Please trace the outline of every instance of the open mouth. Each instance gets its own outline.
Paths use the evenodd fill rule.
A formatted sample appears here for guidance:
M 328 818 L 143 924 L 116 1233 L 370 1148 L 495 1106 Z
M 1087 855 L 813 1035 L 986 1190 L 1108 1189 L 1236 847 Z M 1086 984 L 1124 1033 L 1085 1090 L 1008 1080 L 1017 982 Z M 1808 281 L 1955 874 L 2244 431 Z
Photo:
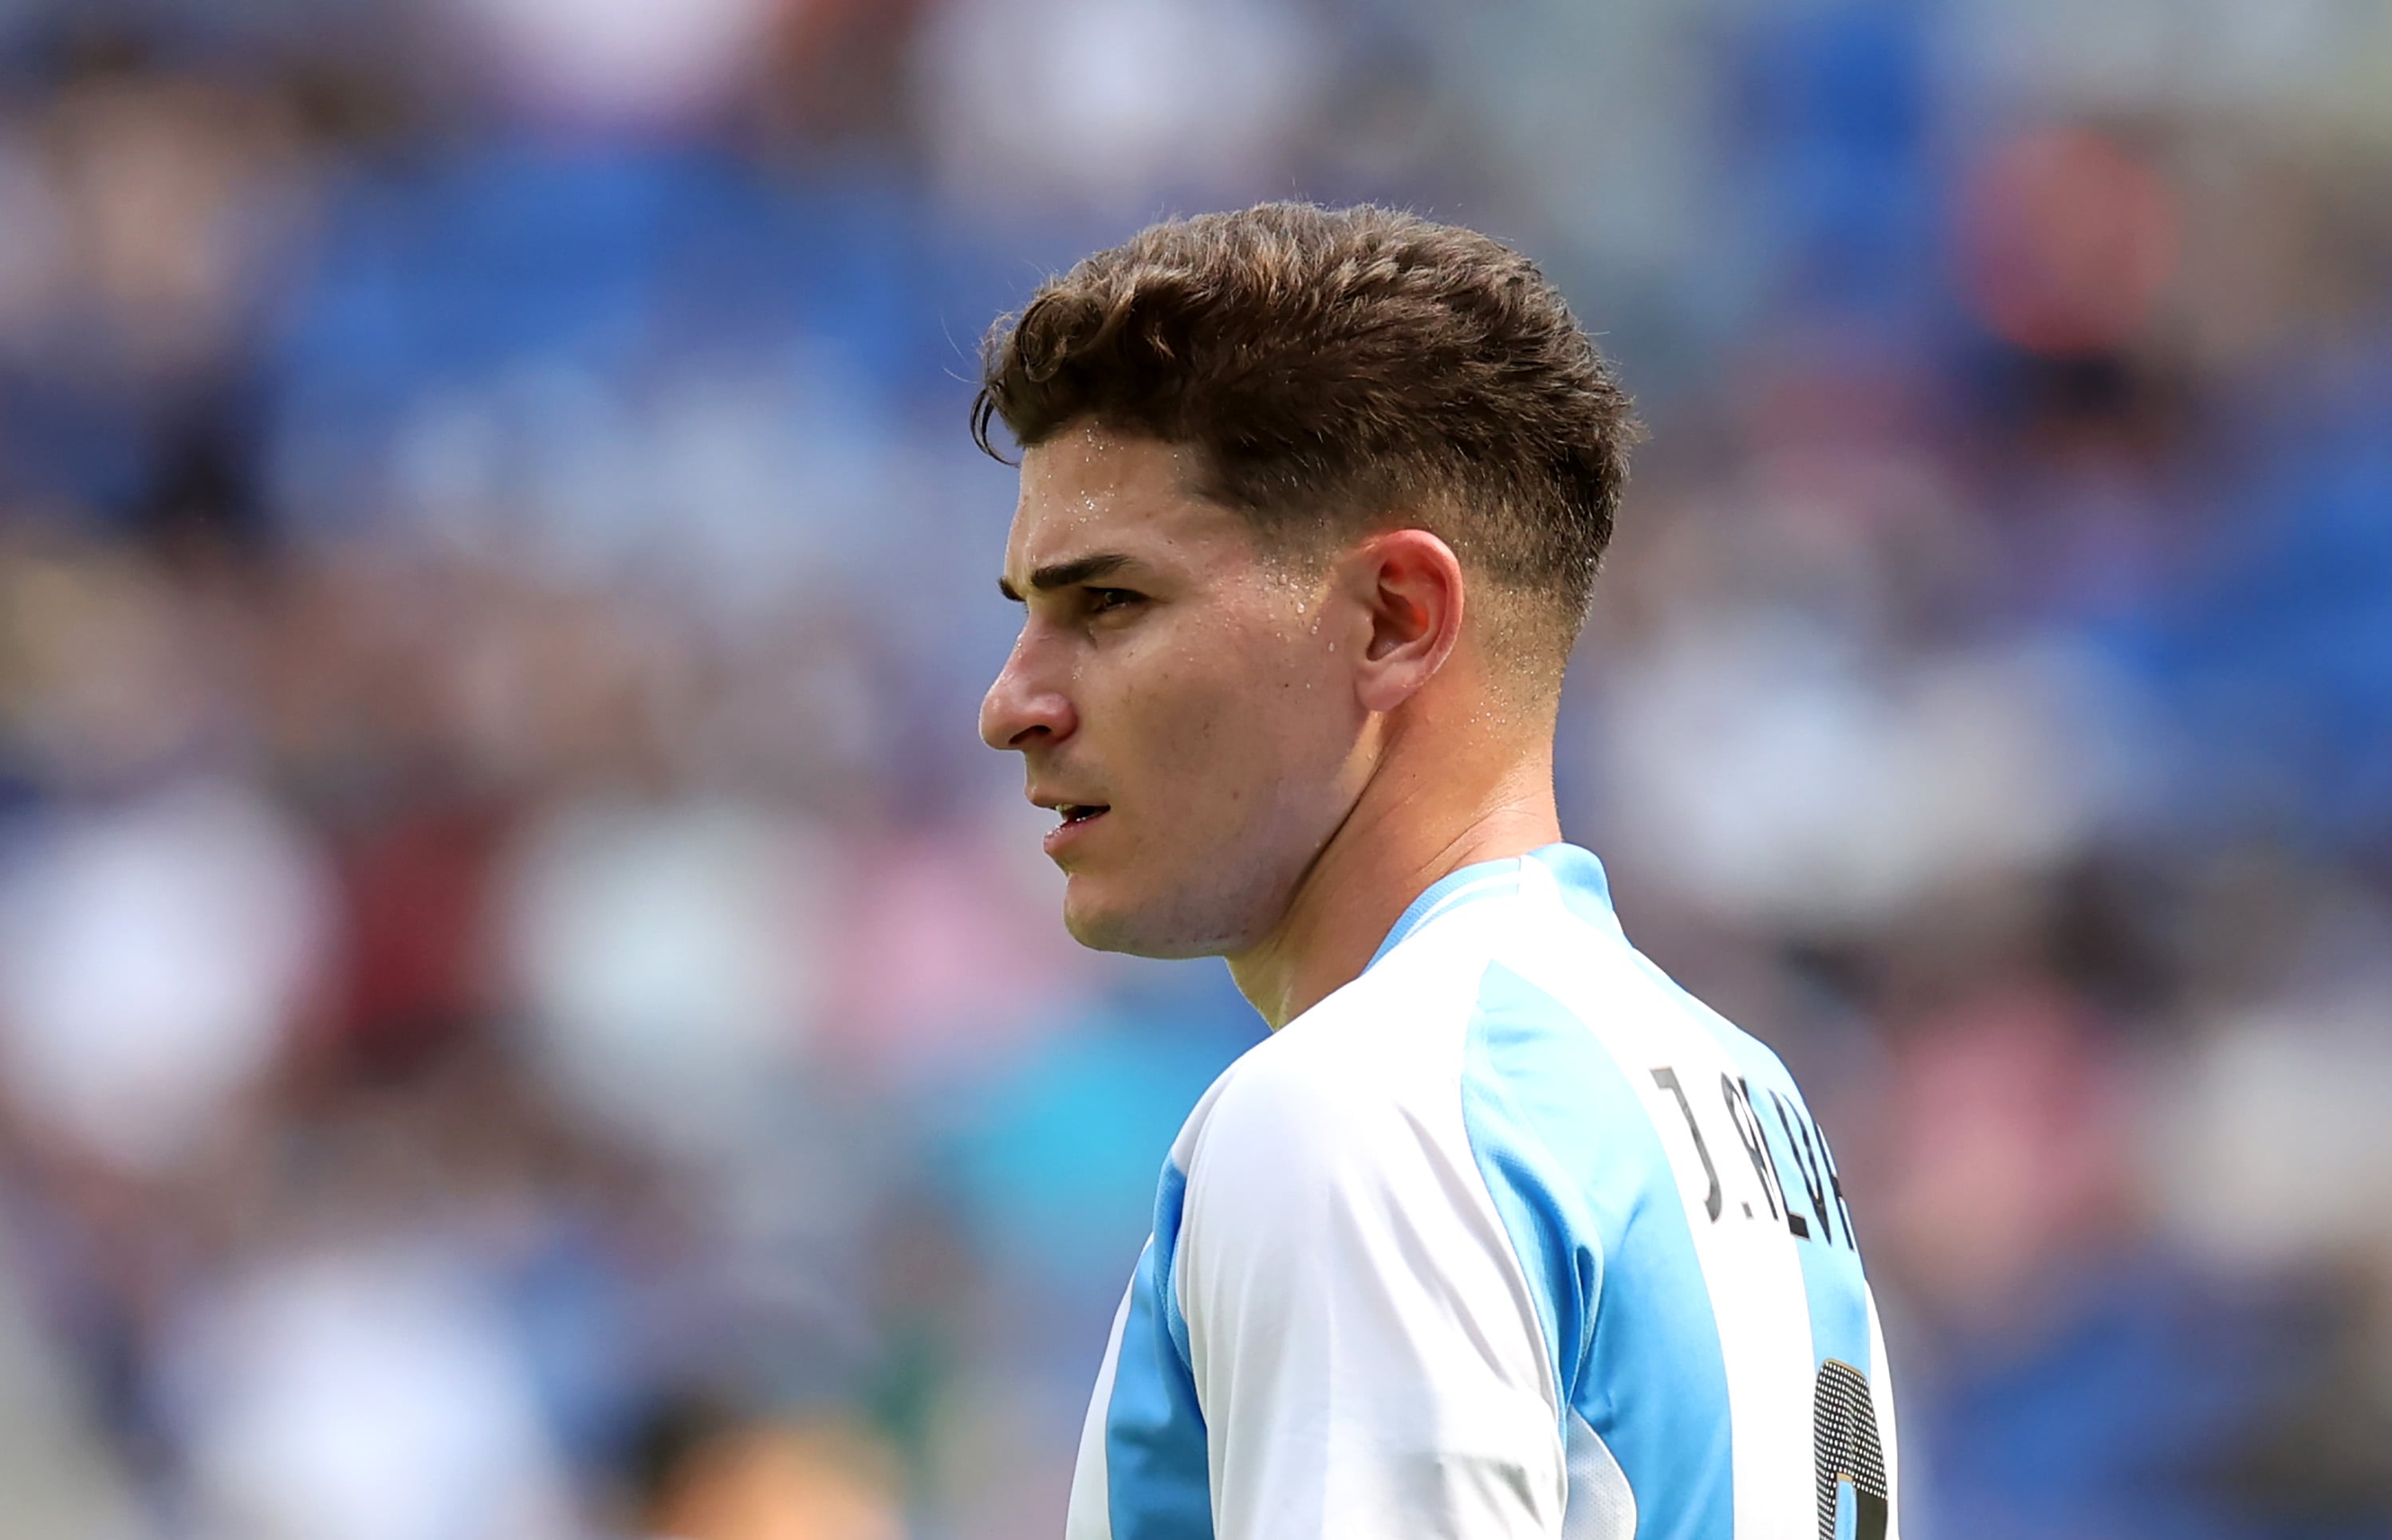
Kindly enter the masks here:
M 1070 826 L 1084 823 L 1102 815 L 1110 809 L 1108 805 L 1092 805 L 1060 804 L 1056 810 L 1061 815 L 1063 826 Z

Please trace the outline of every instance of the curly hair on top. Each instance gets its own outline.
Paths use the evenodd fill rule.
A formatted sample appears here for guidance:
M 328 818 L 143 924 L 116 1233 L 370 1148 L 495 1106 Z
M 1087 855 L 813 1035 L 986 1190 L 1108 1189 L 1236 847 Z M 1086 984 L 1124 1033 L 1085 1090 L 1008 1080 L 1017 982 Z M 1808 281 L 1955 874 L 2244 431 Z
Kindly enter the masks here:
M 991 434 L 998 419 L 1025 450 L 1082 421 L 1198 449 L 1208 497 L 1243 514 L 1268 541 L 1315 549 L 1401 519 L 1434 530 L 1494 584 L 1534 599 L 1575 638 L 1627 477 L 1627 450 L 1641 436 L 1627 395 L 1560 295 L 1529 260 L 1485 235 L 1390 209 L 1280 202 L 1160 223 L 1045 281 L 1020 313 L 1000 320 L 987 337 L 971 429 L 981 448 L 1003 460 Z

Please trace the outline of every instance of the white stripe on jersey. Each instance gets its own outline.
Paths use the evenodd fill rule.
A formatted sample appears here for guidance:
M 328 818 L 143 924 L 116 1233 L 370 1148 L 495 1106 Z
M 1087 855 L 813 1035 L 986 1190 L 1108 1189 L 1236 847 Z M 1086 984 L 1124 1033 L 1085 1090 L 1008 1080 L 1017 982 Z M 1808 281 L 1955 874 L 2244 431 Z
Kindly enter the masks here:
M 1871 1365 L 1869 1378 L 1887 1482 L 1888 1527 L 1883 1540 L 1900 1540 L 1899 1471 L 1897 1455 L 1897 1434 L 1892 1377 L 1886 1351 L 1873 1291 L 1868 1300 Z
M 1475 978 L 1404 961 L 1389 976 L 1419 1009 L 1375 1023 L 1381 1051 L 1358 1061 L 1344 1034 L 1305 1032 L 1264 1045 L 1280 1050 L 1225 1088 L 1186 1152 L 1191 1175 L 1176 1282 L 1189 1324 L 1193 1376 L 1210 1434 L 1214 1513 L 1221 1535 L 1441 1534 L 1440 1520 L 1489 1540 L 1557 1534 L 1568 1491 L 1556 1387 L 1536 1323 L 1536 1306 L 1502 1220 L 1475 1167 L 1458 1095 L 1463 1037 L 1433 1025 L 1466 1014 Z M 1439 1459 L 1393 1469 L 1384 1456 L 1390 1443 L 1439 1451 Z M 1367 1418 L 1339 1415 L 1346 1404 L 1374 1408 Z
M 1131 1312 L 1132 1293 L 1125 1290 L 1110 1332 L 1106 1350 L 1084 1425 L 1066 1516 L 1066 1534 L 1077 1540 L 1112 1540 L 1109 1508 L 1110 1489 L 1106 1478 L 1106 1424 L 1124 1332 Z

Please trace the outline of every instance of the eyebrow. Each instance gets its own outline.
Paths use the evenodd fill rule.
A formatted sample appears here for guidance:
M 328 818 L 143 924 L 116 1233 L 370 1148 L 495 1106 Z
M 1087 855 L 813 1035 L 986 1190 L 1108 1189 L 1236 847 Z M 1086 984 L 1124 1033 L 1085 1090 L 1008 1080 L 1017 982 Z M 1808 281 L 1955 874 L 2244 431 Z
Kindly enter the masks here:
M 1029 576 L 1029 587 L 1032 591 L 1049 591 L 1088 582 L 1109 576 L 1132 562 L 1127 555 L 1115 552 L 1102 552 L 1039 567 Z M 1001 576 L 998 580 L 999 590 L 1006 599 L 1018 602 L 1024 602 L 1024 595 Z

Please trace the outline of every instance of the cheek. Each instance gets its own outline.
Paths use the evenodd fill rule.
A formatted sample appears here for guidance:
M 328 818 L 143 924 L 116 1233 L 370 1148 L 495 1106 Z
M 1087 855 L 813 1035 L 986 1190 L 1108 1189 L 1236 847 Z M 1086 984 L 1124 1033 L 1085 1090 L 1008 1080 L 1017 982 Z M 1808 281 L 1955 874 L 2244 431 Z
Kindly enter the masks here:
M 1251 638 L 1180 646 L 1153 668 L 1121 670 L 1107 710 L 1086 710 L 1083 723 L 1126 812 L 1119 843 L 1096 849 L 1074 869 L 1074 934 L 1094 944 L 1169 956 L 1233 951 L 1254 943 L 1276 920 L 1295 883 L 1352 804 L 1354 749 L 1363 723 L 1350 691 L 1300 668 L 1307 657 L 1276 637 L 1268 647 Z
M 1256 650 L 1243 666 L 1188 670 L 1149 693 L 1138 704 L 1147 742 L 1154 746 L 1153 769 L 1182 783 L 1174 800 L 1209 814 L 1210 835 L 1228 834 L 1216 826 L 1222 821 L 1270 825 L 1277 811 L 1298 813 L 1313 805 L 1344 763 L 1358 725 L 1328 681 L 1299 667 L 1306 659 Z

